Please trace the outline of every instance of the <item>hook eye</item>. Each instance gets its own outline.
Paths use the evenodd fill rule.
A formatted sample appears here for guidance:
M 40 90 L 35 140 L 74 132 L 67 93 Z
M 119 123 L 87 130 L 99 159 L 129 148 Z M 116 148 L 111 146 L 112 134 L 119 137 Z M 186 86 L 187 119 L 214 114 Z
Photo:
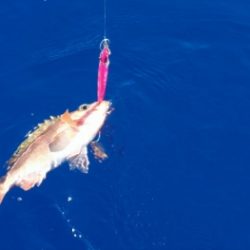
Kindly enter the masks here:
M 104 48 L 109 48 L 110 40 L 106 38 L 105 38 L 101 41 L 100 46 L 100 50 L 102 50 Z

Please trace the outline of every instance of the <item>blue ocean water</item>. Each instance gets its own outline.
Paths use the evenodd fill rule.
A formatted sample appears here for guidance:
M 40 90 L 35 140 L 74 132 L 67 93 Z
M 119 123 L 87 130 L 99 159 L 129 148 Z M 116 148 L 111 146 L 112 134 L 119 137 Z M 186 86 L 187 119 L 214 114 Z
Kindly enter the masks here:
M 102 142 L 110 158 L 100 165 L 91 155 L 90 171 L 87 176 L 77 171 L 69 171 L 67 163 L 51 172 L 41 186 L 28 192 L 15 188 L 9 192 L 0 208 L 0 250 L 7 250 L 151 250 L 250 249 L 250 243 L 250 131 L 250 97 L 250 2 L 234 0 L 202 1 L 166 0 L 146 1 L 138 0 L 116 1 L 107 0 L 107 34 L 110 39 L 112 52 L 107 96 L 113 103 L 114 111 L 107 120 L 102 132 Z M 67 109 L 73 110 L 83 103 L 89 103 L 95 100 L 99 45 L 103 35 L 103 1 L 14 0 L 0 2 L 0 83 L 1 88 L 0 109 L 0 150 L 1 174 L 5 174 L 5 163 L 30 129 L 49 116 L 63 113 Z

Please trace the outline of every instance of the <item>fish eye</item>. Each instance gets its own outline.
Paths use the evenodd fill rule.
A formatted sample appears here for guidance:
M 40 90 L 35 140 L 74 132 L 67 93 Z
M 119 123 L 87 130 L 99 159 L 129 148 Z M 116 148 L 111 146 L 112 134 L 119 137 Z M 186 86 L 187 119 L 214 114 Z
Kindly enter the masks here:
M 79 106 L 79 110 L 87 110 L 88 106 L 87 104 L 83 104 Z

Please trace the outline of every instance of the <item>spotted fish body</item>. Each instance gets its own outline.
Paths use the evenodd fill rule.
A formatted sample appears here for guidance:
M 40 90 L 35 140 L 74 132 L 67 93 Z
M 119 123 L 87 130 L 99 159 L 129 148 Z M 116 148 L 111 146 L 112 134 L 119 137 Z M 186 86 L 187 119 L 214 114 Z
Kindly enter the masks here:
M 38 125 L 33 132 L 28 133 L 26 140 L 20 145 L 8 163 L 8 172 L 0 181 L 0 204 L 11 187 L 18 186 L 27 191 L 36 185 L 39 186 L 46 177 L 47 173 L 51 170 L 57 167 L 64 161 L 68 161 L 71 168 L 76 168 L 86 173 L 88 172 L 88 168 L 89 162 L 87 154 L 87 146 L 95 137 L 101 128 L 108 114 L 111 103 L 107 101 L 100 102 L 95 102 L 89 105 L 80 106 L 78 110 L 71 112 L 66 111 L 63 115 L 56 117 L 52 117 L 43 123 Z

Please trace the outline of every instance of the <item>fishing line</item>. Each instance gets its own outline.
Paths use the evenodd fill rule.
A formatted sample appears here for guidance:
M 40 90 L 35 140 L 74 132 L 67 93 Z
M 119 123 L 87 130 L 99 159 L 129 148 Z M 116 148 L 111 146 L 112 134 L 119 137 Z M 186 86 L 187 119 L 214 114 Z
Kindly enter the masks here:
M 104 30 L 104 40 L 106 38 L 107 28 L 107 11 L 106 0 L 104 0 L 103 4 L 104 4 L 103 8 L 104 12 L 104 25 L 103 30 L 104 28 L 103 32 Z
M 98 103 L 102 102 L 104 100 L 105 96 L 107 83 L 109 67 L 109 62 L 110 64 L 109 57 L 111 53 L 111 52 L 109 48 L 109 41 L 106 37 L 107 29 L 107 0 L 103 0 L 103 8 L 104 14 L 103 19 L 103 33 L 104 37 L 100 44 L 100 49 L 101 51 L 99 57 L 98 75 L 97 82 L 97 99 Z

